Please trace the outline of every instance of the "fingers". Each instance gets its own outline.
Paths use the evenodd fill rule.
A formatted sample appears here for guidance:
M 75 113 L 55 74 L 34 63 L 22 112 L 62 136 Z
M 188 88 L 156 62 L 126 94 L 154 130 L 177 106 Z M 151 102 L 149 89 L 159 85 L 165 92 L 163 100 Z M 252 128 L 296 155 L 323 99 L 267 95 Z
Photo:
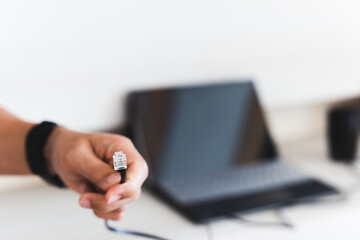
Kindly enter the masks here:
M 104 195 L 103 194 L 95 193 L 86 193 L 82 195 L 81 196 L 79 200 L 80 206 L 93 209 L 99 212 L 110 212 L 120 208 L 127 204 L 131 202 L 131 199 L 123 199 L 119 198 L 111 203 L 108 203 L 105 199 Z M 90 207 L 87 207 L 88 205 L 83 206 L 84 201 L 88 201 L 90 204 Z
M 106 201 L 104 195 L 97 193 L 85 193 L 80 197 L 79 202 L 80 206 L 84 208 L 86 208 L 93 209 L 95 215 L 101 218 L 116 220 L 120 219 L 122 214 L 125 210 L 126 209 L 126 205 L 132 201 L 129 199 L 119 199 L 109 204 Z
M 85 158 L 82 165 L 81 163 L 78 170 L 80 174 L 102 190 L 105 191 L 115 184 L 119 183 L 121 177 L 119 173 L 114 170 L 112 166 L 104 162 L 93 154 L 89 153 L 83 158 Z
M 129 198 L 133 200 L 137 199 L 139 196 L 141 187 L 148 175 L 148 167 L 145 161 L 133 144 L 129 139 L 121 136 L 113 135 L 106 135 L 106 137 L 113 139 L 112 144 L 108 148 L 108 150 L 105 156 L 108 161 L 111 161 L 113 152 L 122 150 L 126 154 L 128 166 L 127 171 L 127 177 L 125 183 L 120 185 L 116 184 L 108 189 L 105 197 L 107 202 L 111 202 L 113 198 L 119 198 L 119 196 L 123 199 Z M 102 154 L 100 150 L 97 150 L 98 154 Z M 103 144 L 106 141 L 102 141 Z M 96 144 L 96 141 L 93 143 Z
M 146 169 L 147 174 L 147 166 L 145 161 L 132 142 L 129 138 L 123 136 L 111 134 L 102 134 L 102 137 L 92 141 L 93 147 L 97 155 L 103 157 L 105 161 L 112 165 L 112 157 L 114 153 L 118 151 L 122 151 L 126 154 L 128 167 L 136 163 L 142 162 L 142 164 Z M 100 151 L 105 148 L 107 150 Z M 145 179 L 148 176 L 146 175 Z
M 65 181 L 66 186 L 67 186 L 72 189 L 78 193 L 82 194 L 87 192 L 91 192 L 95 190 L 94 189 L 92 185 L 87 181 L 83 179 L 81 180 Z
M 143 183 L 147 177 L 148 173 L 148 169 L 146 163 L 142 159 L 138 159 L 140 160 L 135 161 L 128 167 L 127 172 L 127 178 L 124 184 L 117 184 L 109 188 L 106 193 L 105 198 L 108 202 L 111 202 L 111 199 L 115 196 L 121 196 L 122 199 L 131 198 L 129 199 L 136 200 L 140 195 L 141 191 L 141 187 Z
M 115 200 L 112 200 L 118 198 L 125 199 L 129 199 L 133 201 L 138 199 L 141 193 L 141 187 L 132 181 L 131 180 L 127 180 L 124 184 L 119 184 L 112 187 L 106 192 L 105 197 L 105 198 L 108 203 L 111 203 Z
M 97 217 L 101 218 L 106 219 L 117 221 L 122 219 L 124 215 L 124 211 L 118 210 L 108 213 L 105 213 L 94 211 L 94 213 Z
M 118 135 L 108 134 L 91 134 L 90 137 L 91 150 L 81 156 L 79 163 L 78 170 L 79 174 L 87 180 L 106 193 L 105 194 L 86 192 L 79 190 L 82 194 L 79 200 L 79 204 L 85 208 L 93 209 L 95 215 L 101 218 L 119 220 L 122 216 L 125 206 L 129 203 L 139 198 L 141 191 L 141 187 L 148 175 L 148 168 L 145 161 L 129 139 Z M 127 161 L 128 165 L 127 172 L 127 177 L 124 184 L 119 184 L 121 177 L 119 173 L 114 170 L 112 164 L 112 155 L 117 151 L 123 151 L 127 156 Z M 82 188 L 88 189 L 88 185 Z
M 93 183 L 103 191 L 107 191 L 112 186 L 119 183 L 121 176 L 113 169 L 112 162 L 112 155 L 117 151 L 124 151 L 127 156 L 128 169 L 127 172 L 127 179 L 131 179 L 140 187 L 148 175 L 148 169 L 145 161 L 136 149 L 132 142 L 127 138 L 122 136 L 110 134 L 103 134 L 99 135 L 93 134 L 91 140 L 91 145 L 94 152 L 87 153 L 83 160 L 79 170 L 84 177 Z

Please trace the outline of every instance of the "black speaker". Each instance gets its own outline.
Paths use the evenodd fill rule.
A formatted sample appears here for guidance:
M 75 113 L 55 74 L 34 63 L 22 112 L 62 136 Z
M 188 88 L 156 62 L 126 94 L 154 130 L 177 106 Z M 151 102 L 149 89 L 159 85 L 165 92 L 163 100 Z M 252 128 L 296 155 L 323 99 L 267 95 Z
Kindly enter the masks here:
M 328 139 L 329 153 L 330 157 L 337 161 L 339 161 L 351 163 L 356 157 L 358 142 L 358 138 L 360 121 L 360 117 L 359 110 L 354 108 L 338 107 L 329 110 L 327 118 L 327 131 Z

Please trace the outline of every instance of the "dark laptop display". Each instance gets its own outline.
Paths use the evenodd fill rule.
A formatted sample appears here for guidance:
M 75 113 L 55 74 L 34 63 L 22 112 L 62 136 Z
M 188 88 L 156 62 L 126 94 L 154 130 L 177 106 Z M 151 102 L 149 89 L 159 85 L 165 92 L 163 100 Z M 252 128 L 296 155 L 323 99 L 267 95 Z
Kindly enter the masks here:
M 226 84 L 135 92 L 129 95 L 128 104 L 128 123 L 136 146 L 147 160 L 150 168 L 150 174 L 148 183 L 152 189 L 168 200 L 194 221 L 202 221 L 234 212 L 257 208 L 297 198 L 332 191 L 328 187 L 302 174 L 279 163 L 277 150 L 268 130 L 253 84 L 249 82 Z M 258 196 L 263 201 L 254 201 Z M 279 173 L 285 178 L 278 178 Z

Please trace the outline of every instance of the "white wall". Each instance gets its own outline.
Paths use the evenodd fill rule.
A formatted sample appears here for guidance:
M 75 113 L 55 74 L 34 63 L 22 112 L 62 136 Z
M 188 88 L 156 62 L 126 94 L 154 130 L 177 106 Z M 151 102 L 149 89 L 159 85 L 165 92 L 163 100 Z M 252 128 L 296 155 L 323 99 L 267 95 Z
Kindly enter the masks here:
M 205 82 L 226 78 L 253 77 L 257 82 L 262 99 L 269 109 L 314 102 L 320 102 L 360 94 L 360 1 L 318 0 L 248 0 L 244 1 L 206 0 L 184 0 L 180 1 L 158 0 L 111 0 L 105 1 L 55 0 L 5 0 L 0 2 L 0 104 L 24 118 L 35 121 L 46 119 L 55 120 L 67 126 L 82 130 L 100 129 L 115 126 L 121 119 L 121 100 L 126 92 L 131 89 Z

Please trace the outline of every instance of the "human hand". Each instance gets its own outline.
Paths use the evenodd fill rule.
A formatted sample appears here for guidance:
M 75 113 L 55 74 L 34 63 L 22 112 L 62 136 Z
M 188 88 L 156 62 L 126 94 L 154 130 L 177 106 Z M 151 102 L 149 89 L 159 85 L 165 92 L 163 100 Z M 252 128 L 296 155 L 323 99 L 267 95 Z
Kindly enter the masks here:
M 141 187 L 148 175 L 148 168 L 145 161 L 128 138 L 120 135 L 101 133 L 88 134 L 72 131 L 62 127 L 57 127 L 50 136 L 45 147 L 44 153 L 47 160 L 47 164 L 50 172 L 59 176 L 68 187 L 81 194 L 79 201 L 81 207 L 93 209 L 95 215 L 101 218 L 115 220 L 120 220 L 127 204 L 137 199 L 140 195 L 141 191 Z M 127 161 L 128 165 L 126 183 L 119 185 L 121 175 L 112 168 L 112 157 L 115 151 L 123 151 L 127 156 Z

